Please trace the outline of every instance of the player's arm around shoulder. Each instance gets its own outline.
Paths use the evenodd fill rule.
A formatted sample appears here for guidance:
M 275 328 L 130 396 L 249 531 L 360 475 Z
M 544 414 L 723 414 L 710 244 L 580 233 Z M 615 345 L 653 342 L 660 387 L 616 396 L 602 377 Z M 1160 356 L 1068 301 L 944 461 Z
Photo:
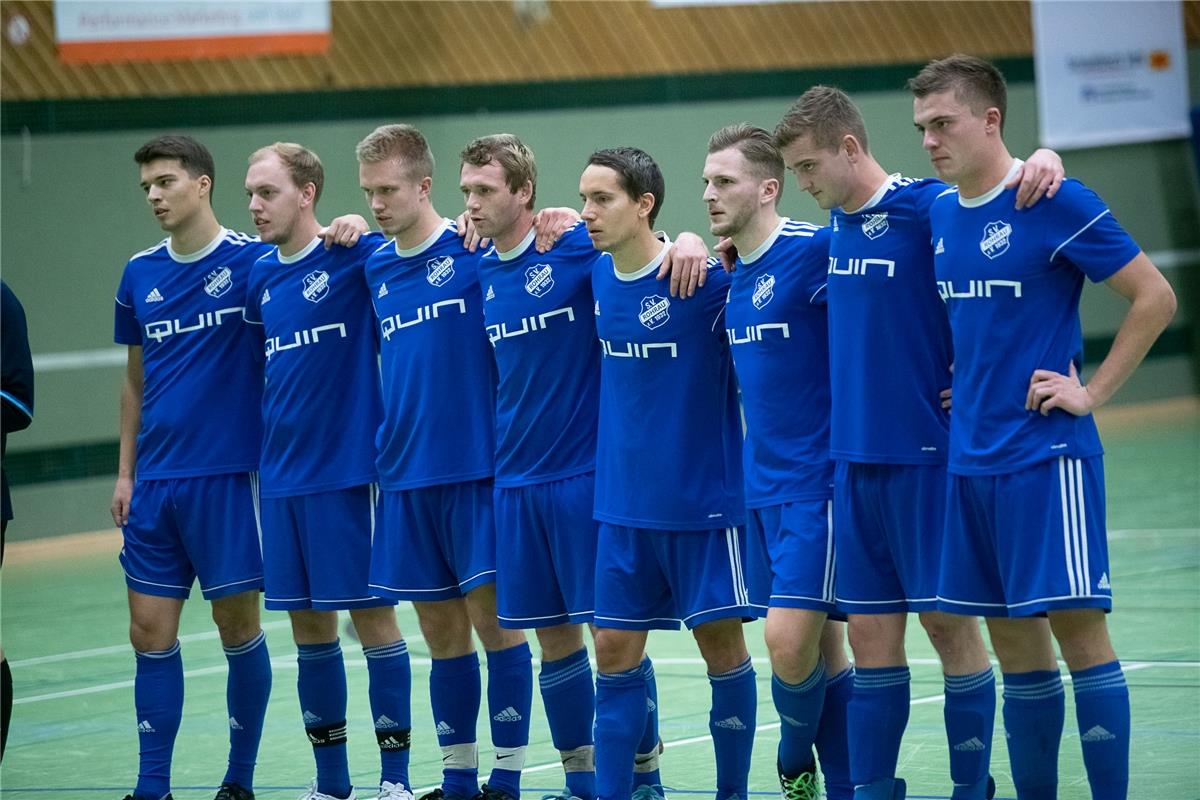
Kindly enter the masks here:
M 664 258 L 656 277 L 659 281 L 669 276 L 669 286 L 670 296 L 685 300 L 695 295 L 697 289 L 703 286 L 708 278 L 710 255 L 708 247 L 699 235 L 689 232 L 682 232 L 672 243 Z
M 1006 184 L 1006 188 L 1017 188 L 1015 209 L 1020 209 L 1032 206 L 1039 202 L 1042 198 L 1049 199 L 1053 198 L 1062 184 L 1065 177 L 1065 168 L 1060 155 L 1055 151 L 1043 148 L 1035 151 L 1021 166 L 1010 182 Z

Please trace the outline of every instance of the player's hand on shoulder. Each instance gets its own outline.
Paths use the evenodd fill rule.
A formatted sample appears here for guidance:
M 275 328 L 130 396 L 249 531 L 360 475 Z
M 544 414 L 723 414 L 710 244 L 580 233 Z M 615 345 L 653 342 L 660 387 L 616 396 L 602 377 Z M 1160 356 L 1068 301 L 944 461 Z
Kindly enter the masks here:
M 481 247 L 485 249 L 491 244 L 491 240 L 480 236 L 468 214 L 465 210 L 455 220 L 457 234 L 463 239 L 463 245 L 469 252 L 474 253 Z
M 715 247 L 717 256 L 726 272 L 731 274 L 736 271 L 736 262 L 738 255 L 738 251 L 731 238 L 722 237 Z
M 533 216 L 533 225 L 535 233 L 535 247 L 538 253 L 545 253 L 554 246 L 564 233 L 577 223 L 581 218 L 579 213 L 574 209 L 566 207 L 544 208 Z
M 1088 414 L 1097 406 L 1095 399 L 1081 382 L 1074 364 L 1072 360 L 1067 374 L 1043 369 L 1035 370 L 1031 378 L 1027 394 L 1026 409 L 1038 412 L 1047 417 L 1052 409 L 1059 408 L 1078 417 Z
M 952 410 L 952 386 L 939 391 L 939 398 L 941 403 L 941 407 L 948 412 Z M 952 376 L 953 375 L 954 369 L 954 364 L 950 363 L 949 370 Z
M 128 521 L 133 489 L 133 479 L 126 477 L 118 477 L 115 486 L 111 503 L 110 510 L 114 523 L 119 527 L 126 525 Z
M 1055 196 L 1065 177 L 1065 169 L 1062 159 L 1055 151 L 1043 148 L 1035 151 L 1022 165 L 1012 180 L 1004 186 L 1009 189 L 1018 188 L 1015 209 L 1031 207 L 1044 197 L 1048 199 Z
M 371 230 L 364 217 L 356 214 L 350 214 L 335 218 L 327 227 L 322 229 L 318 235 L 323 239 L 324 245 L 327 250 L 336 245 L 347 247 L 352 247 L 357 244 L 362 235 Z
M 656 277 L 659 281 L 668 276 L 670 296 L 685 299 L 693 296 L 698 288 L 704 285 L 707 275 L 709 252 L 708 247 L 698 235 L 690 232 L 682 232 L 671 245 L 664 258 Z

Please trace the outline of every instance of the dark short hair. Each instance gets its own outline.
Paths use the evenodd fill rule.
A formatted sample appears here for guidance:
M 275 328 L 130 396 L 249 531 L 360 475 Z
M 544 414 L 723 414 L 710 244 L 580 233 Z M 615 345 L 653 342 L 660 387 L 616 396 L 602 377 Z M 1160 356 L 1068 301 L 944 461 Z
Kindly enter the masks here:
M 955 54 L 945 58 L 934 60 L 925 65 L 916 76 L 908 80 L 906 86 L 917 99 L 928 95 L 952 90 L 957 100 L 968 106 L 975 115 L 981 115 L 990 107 L 998 108 L 1001 116 L 1000 127 L 1002 132 L 1007 112 L 1007 86 L 1003 75 L 995 65 L 977 57 L 961 54 Z
M 783 149 L 802 136 L 811 134 L 814 146 L 829 149 L 837 148 L 845 135 L 849 134 L 854 136 L 865 152 L 869 152 L 866 127 L 860 111 L 847 94 L 839 88 L 822 85 L 817 85 L 810 88 L 793 103 L 775 129 L 774 142 L 777 148 Z
M 785 166 L 782 157 L 773 142 L 772 135 L 764 129 L 743 122 L 726 126 L 715 132 L 710 138 L 708 145 L 709 154 L 736 147 L 759 180 L 774 179 L 779 183 L 779 192 L 776 199 L 777 204 L 782 194 L 785 172 Z
M 537 179 L 537 168 L 533 152 L 515 135 L 504 133 L 476 138 L 466 146 L 460 154 L 461 163 L 482 167 L 494 160 L 502 168 L 509 190 L 515 195 L 527 181 L 531 182 L 532 192 L 526 207 L 532 211 L 536 199 Z
M 659 167 L 649 154 L 642 150 L 634 147 L 618 147 L 596 151 L 588 158 L 587 165 L 595 165 L 609 168 L 617 173 L 620 186 L 633 201 L 639 201 L 643 195 L 649 193 L 654 197 L 654 203 L 648 216 L 648 223 L 652 229 L 665 199 L 665 182 Z
M 177 161 L 182 169 L 195 180 L 203 175 L 207 175 L 215 186 L 215 167 L 214 160 L 209 150 L 197 140 L 189 136 L 177 134 L 166 134 L 154 138 L 139 147 L 133 157 L 136 164 L 142 166 L 159 159 L 169 159 Z M 211 203 L 211 191 L 209 198 Z

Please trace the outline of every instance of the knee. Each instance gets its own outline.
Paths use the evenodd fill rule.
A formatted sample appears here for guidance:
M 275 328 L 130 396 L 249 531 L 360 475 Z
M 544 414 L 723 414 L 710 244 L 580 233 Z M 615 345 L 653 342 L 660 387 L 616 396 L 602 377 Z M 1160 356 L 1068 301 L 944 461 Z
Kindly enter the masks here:
M 390 605 L 351 611 L 351 617 L 360 641 L 365 648 L 394 643 L 402 637 L 396 619 L 394 607 Z
M 902 665 L 905 661 L 904 638 L 905 620 L 902 615 L 877 616 L 869 615 L 855 615 L 850 617 L 848 625 L 848 638 L 858 666 L 872 668 Z
M 335 641 L 337 637 L 337 612 L 326 611 L 298 610 L 289 612 L 294 639 L 297 644 L 322 644 Z
M 764 635 L 774 673 L 787 682 L 794 683 L 804 679 L 812 670 L 819 658 L 820 638 L 804 626 L 781 624 L 773 624 L 769 618 Z
M 617 629 L 600 628 L 595 631 L 595 645 L 597 668 L 600 672 L 611 673 L 628 671 L 638 666 L 641 662 L 644 645 L 644 638 L 630 635 L 631 632 Z
M 129 637 L 132 647 L 139 652 L 153 652 L 165 650 L 172 647 L 177 638 L 178 630 L 176 623 L 146 614 L 132 614 L 130 622 Z
M 246 642 L 258 635 L 261 629 L 257 593 L 251 598 L 244 598 L 240 596 L 235 600 L 231 598 L 215 601 L 212 605 L 212 618 L 218 630 L 222 643 L 226 646 L 235 646 Z
M 1070 670 L 1077 671 L 1115 660 L 1116 656 L 1109 636 L 1104 612 L 1099 610 L 1056 612 L 1050 614 L 1050 626 L 1059 644 L 1063 658 Z
M 556 661 L 571 655 L 583 647 L 582 625 L 565 624 L 537 630 L 537 636 L 541 651 L 542 661 Z
M 419 626 L 432 657 L 440 659 L 458 657 L 474 651 L 474 645 L 471 638 L 471 624 L 462 600 L 452 600 L 437 602 L 418 602 L 413 604 L 417 614 Z
M 723 620 L 698 626 L 693 632 L 710 674 L 720 674 L 735 669 L 749 658 L 745 643 L 740 620 Z

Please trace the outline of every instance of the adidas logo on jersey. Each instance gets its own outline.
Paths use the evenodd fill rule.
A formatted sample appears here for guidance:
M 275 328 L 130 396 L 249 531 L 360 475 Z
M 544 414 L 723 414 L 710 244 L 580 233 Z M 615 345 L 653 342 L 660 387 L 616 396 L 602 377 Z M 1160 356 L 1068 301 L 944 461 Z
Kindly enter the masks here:
M 485 302 L 492 300 L 496 297 L 495 296 L 494 290 L 492 285 L 489 285 L 485 297 Z
M 229 728 L 232 730 L 243 730 L 243 726 L 237 721 L 235 717 L 230 716 L 228 720 Z
M 386 715 L 381 714 L 375 721 L 374 724 L 377 729 L 385 729 L 398 727 L 398 723 L 397 723 Z
M 935 255 L 939 255 L 945 253 L 944 240 L 940 236 L 935 249 Z
M 139 733 L 152 733 L 156 732 L 148 720 L 143 720 L 138 723 L 137 729 Z
M 1117 737 L 1100 725 L 1094 726 L 1081 736 L 1081 741 L 1086 742 L 1096 742 L 1113 740 Z
M 321 717 L 307 710 L 303 711 L 303 721 L 305 725 L 310 725 L 318 723 L 322 721 Z
M 436 726 L 435 729 L 436 734 L 440 736 L 451 735 L 457 732 L 456 730 L 443 721 L 439 721 Z
M 1103 573 L 1101 577 L 1097 583 L 1097 589 L 1102 590 L 1111 590 L 1111 586 L 1108 578 L 1107 573 Z
M 163 302 L 164 298 L 157 288 L 156 286 L 145 298 L 145 302 L 148 303 Z
M 270 301 L 271 297 L 268 289 L 264 289 L 264 291 L 260 301 L 260 305 L 265 304 Z
M 742 721 L 736 716 L 732 716 L 714 723 L 716 727 L 731 730 L 746 730 L 746 727 Z
M 382 283 L 377 293 L 377 298 L 382 298 L 388 295 L 389 293 L 386 283 Z
M 524 718 L 511 706 L 510 706 L 491 717 L 498 722 L 515 722 L 520 721 Z
M 977 737 L 972 737 L 969 739 L 954 745 L 953 750 L 960 752 L 978 752 L 986 749 L 984 743 Z

